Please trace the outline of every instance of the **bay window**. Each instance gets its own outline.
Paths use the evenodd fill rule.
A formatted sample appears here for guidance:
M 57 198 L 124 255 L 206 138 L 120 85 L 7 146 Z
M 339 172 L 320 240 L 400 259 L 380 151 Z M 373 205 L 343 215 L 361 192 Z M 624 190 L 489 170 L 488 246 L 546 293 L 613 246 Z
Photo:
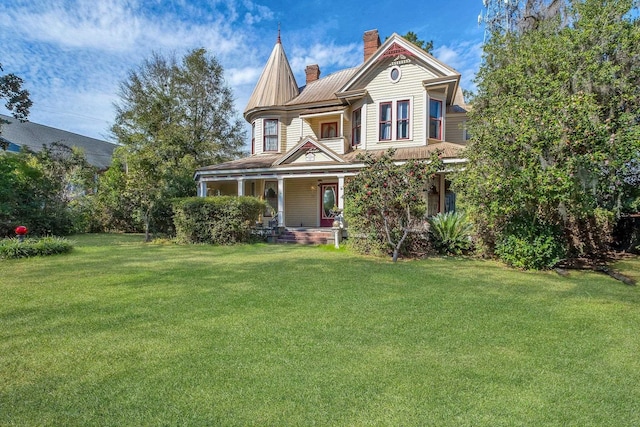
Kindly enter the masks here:
M 407 100 L 397 101 L 397 118 L 396 139 L 400 140 L 403 139 L 409 139 L 409 101 Z
M 442 133 L 442 101 L 435 99 L 430 99 L 429 104 L 429 138 L 440 140 L 444 139 L 443 138 Z
M 278 119 L 264 119 L 263 140 L 264 144 L 263 151 L 278 151 Z
M 378 141 L 388 141 L 411 140 L 411 100 L 407 99 L 402 100 L 387 101 L 379 104 L 379 128 Z
M 360 108 L 352 112 L 352 146 L 358 146 L 361 142 L 361 123 L 362 119 L 361 114 L 361 110 Z
M 392 114 L 392 102 L 380 103 L 379 137 L 380 140 L 391 140 Z
M 251 153 L 252 155 L 255 154 L 255 120 L 251 125 Z

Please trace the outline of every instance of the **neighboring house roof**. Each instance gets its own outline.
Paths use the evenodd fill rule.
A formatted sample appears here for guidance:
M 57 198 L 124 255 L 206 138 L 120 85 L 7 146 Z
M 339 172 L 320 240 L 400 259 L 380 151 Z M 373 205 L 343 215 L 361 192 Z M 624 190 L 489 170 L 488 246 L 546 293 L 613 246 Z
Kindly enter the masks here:
M 245 115 L 252 110 L 258 108 L 277 106 L 282 106 L 299 94 L 299 89 L 280 40 L 279 35 L 277 42 L 273 49 L 265 67 L 247 104 L 245 111 Z
M 88 163 L 101 169 L 105 169 L 110 166 L 113 152 L 117 145 L 105 141 L 80 135 L 59 129 L 31 122 L 21 122 L 13 117 L 0 114 L 0 120 L 8 122 L 3 124 L 0 131 L 2 139 L 9 142 L 11 147 L 15 148 L 15 146 L 25 147 L 34 152 L 38 152 L 42 149 L 43 145 L 47 146 L 53 143 L 59 143 L 69 147 L 77 147 L 82 149 L 87 159 Z

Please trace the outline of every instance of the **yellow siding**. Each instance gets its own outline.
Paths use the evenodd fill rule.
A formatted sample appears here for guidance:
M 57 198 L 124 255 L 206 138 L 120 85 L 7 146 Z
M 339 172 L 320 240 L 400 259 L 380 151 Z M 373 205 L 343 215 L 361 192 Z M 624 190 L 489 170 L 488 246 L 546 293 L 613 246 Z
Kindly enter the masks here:
M 297 145 L 300 141 L 301 137 L 305 135 L 300 135 L 300 131 L 302 124 L 303 120 L 296 117 L 291 119 L 287 124 L 287 128 L 286 151 L 287 152 Z
M 255 123 L 255 131 L 254 135 L 255 145 L 255 154 L 261 154 L 263 151 L 263 120 L 261 119 L 256 119 L 254 123 Z
M 447 115 L 446 126 L 446 140 L 450 142 L 461 143 L 465 143 L 464 134 L 464 123 L 467 117 L 463 114 L 457 113 L 459 114 L 451 114 Z
M 279 119 L 279 143 L 278 145 L 280 154 L 281 153 L 285 153 L 287 150 L 287 133 L 288 127 L 285 122 L 281 119 L 280 121 Z
M 285 180 L 285 225 L 289 227 L 317 227 L 319 214 L 317 179 L 297 179 L 295 180 Z
M 426 121 L 425 100 L 425 90 L 422 84 L 423 80 L 433 77 L 434 75 L 413 63 L 399 65 L 401 76 L 398 82 L 392 83 L 389 78 L 389 72 L 393 66 L 381 66 L 378 72 L 368 84 L 367 88 L 371 101 L 366 112 L 366 120 L 367 126 L 366 131 L 367 149 L 420 146 L 426 144 L 425 125 Z M 411 99 L 411 139 L 407 141 L 378 142 L 378 125 L 379 103 L 384 101 Z

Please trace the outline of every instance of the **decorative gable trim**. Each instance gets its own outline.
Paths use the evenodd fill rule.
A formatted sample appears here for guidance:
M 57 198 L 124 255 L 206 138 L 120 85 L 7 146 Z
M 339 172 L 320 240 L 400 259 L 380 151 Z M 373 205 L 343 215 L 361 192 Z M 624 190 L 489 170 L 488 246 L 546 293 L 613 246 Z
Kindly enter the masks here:
M 414 54 L 396 42 L 395 42 L 390 46 L 379 56 L 377 60 L 379 61 L 383 59 L 390 58 L 390 57 L 395 58 L 401 56 L 414 56 Z
M 314 158 L 318 152 L 338 163 L 345 163 L 345 160 L 339 155 L 312 138 L 308 136 L 301 139 L 301 141 L 293 148 L 275 161 L 273 162 L 272 166 L 278 166 L 290 162 L 303 155 L 313 155 Z
M 378 62 L 391 57 L 396 58 L 404 56 L 406 61 L 410 57 L 415 61 L 419 61 L 425 64 L 442 77 L 451 77 L 456 79 L 460 79 L 460 74 L 455 70 L 413 44 L 407 41 L 396 33 L 393 33 L 382 45 L 358 70 L 340 89 L 336 94 L 340 99 L 342 93 L 349 92 L 353 90 L 357 87 L 357 83 L 373 69 L 378 66 Z

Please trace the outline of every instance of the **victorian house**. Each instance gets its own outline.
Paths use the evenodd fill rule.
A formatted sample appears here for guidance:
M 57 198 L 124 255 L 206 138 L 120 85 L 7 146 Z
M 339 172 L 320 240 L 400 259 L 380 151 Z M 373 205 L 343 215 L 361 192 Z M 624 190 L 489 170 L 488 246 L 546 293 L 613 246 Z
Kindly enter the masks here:
M 356 67 L 342 70 L 321 78 L 319 65 L 307 65 L 305 86 L 298 87 L 279 37 L 244 111 L 244 117 L 252 126 L 251 155 L 245 158 L 198 169 L 195 174 L 199 195 L 250 195 L 264 198 L 272 208 L 265 215 L 265 220 L 286 228 L 309 227 L 331 227 L 336 207 L 343 208 L 343 189 L 345 182 L 364 166 L 356 156 L 362 152 L 379 152 L 395 147 L 395 161 L 428 158 L 432 150 L 440 150 L 446 165 L 464 162 L 461 151 L 466 141 L 465 121 L 467 109 L 462 96 L 459 73 L 395 33 L 382 44 L 376 29 L 365 32 L 363 63 Z M 436 177 L 424 185 L 429 214 L 454 209 L 445 170 Z

